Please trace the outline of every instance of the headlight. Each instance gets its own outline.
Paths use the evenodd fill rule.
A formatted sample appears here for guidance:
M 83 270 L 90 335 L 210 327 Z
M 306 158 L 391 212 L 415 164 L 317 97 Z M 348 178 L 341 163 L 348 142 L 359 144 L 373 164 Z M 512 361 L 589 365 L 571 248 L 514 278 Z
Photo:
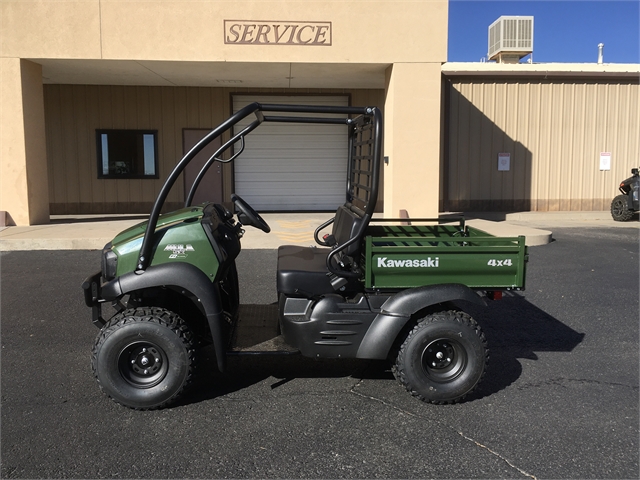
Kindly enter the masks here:
M 102 254 L 102 275 L 105 280 L 111 280 L 116 277 L 117 267 L 117 255 L 112 250 L 112 245 L 110 241 L 103 249 Z

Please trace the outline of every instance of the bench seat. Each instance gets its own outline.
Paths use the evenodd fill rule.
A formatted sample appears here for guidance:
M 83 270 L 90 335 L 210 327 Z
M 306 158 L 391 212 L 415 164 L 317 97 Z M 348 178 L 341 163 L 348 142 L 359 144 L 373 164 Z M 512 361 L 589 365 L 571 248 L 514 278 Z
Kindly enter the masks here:
M 321 248 L 294 246 L 287 245 L 279 247 L 278 252 L 277 281 L 277 291 L 288 296 L 303 296 L 308 298 L 319 295 L 333 293 L 334 289 L 331 284 L 328 270 L 326 266 L 326 257 L 331 250 L 327 248 Z

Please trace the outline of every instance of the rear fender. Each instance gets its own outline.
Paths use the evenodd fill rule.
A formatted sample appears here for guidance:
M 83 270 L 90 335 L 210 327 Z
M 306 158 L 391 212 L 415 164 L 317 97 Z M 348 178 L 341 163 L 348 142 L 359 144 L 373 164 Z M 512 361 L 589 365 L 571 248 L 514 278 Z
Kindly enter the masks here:
M 143 272 L 130 272 L 102 285 L 101 290 L 102 297 L 106 300 L 115 300 L 131 292 L 157 287 L 176 287 L 184 292 L 188 292 L 197 299 L 198 305 L 205 315 L 212 335 L 218 367 L 222 373 L 225 367 L 225 353 L 222 335 L 223 310 L 218 285 L 211 282 L 205 273 L 195 266 L 187 263 L 170 263 L 149 267 Z
M 413 315 L 421 310 L 434 305 L 459 300 L 466 301 L 480 305 L 486 306 L 485 300 L 468 287 L 461 284 L 444 284 L 419 287 L 405 290 L 386 300 L 381 308 L 381 312 L 376 316 L 364 337 L 355 357 L 366 359 L 386 359 L 397 337 Z

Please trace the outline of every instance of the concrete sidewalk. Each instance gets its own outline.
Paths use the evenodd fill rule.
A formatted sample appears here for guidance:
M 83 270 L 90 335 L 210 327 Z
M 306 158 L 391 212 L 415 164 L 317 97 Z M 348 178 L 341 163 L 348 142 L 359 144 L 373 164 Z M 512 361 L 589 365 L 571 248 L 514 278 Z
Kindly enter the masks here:
M 89 215 L 76 215 L 72 216 L 52 216 L 50 225 L 4 227 L 0 232 L 0 251 L 31 250 L 84 250 L 100 249 L 121 231 L 145 220 L 146 215 L 113 215 L 109 216 Z M 472 213 L 465 214 L 467 224 L 483 230 L 492 235 L 506 237 L 525 235 L 527 246 L 542 245 L 551 242 L 553 228 L 562 227 L 586 227 L 639 228 L 637 216 L 630 222 L 614 222 L 608 212 L 544 212 L 498 213 Z M 242 241 L 243 249 L 274 249 L 283 244 L 306 245 L 314 245 L 313 232 L 316 227 L 331 217 L 332 213 L 268 213 L 262 215 L 272 229 L 270 235 L 248 226 Z M 441 214 L 441 217 L 454 216 L 460 214 Z

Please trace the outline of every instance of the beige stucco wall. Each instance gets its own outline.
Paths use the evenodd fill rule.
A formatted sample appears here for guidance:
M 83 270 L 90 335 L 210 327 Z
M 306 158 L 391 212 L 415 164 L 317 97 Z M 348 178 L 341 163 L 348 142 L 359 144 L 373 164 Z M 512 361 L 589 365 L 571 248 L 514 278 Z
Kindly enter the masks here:
M 331 0 L 263 1 L 255 0 L 215 1 L 188 1 L 82 0 L 61 2 L 24 0 L 5 0 L 0 5 L 2 36 L 0 43 L 0 57 L 59 58 L 231 61 L 237 62 L 380 63 L 446 61 L 448 0 L 403 1 Z M 316 22 L 332 22 L 332 46 L 326 47 L 224 44 L 224 20 Z
M 182 125 L 192 124 L 183 119 L 202 114 L 215 124 L 230 111 L 205 107 L 218 94 L 210 89 L 189 91 L 208 96 L 203 103 L 190 97 L 194 93 L 176 93 L 183 86 L 197 87 L 202 80 L 210 82 L 217 66 L 231 65 L 254 73 L 256 65 L 288 66 L 288 73 L 304 70 L 307 92 L 330 87 L 347 88 L 338 77 L 348 78 L 346 83 L 363 82 L 363 72 L 389 70 L 390 95 L 377 105 L 391 108 L 386 120 L 386 134 L 399 139 L 388 150 L 394 161 L 388 171 L 392 187 L 383 186 L 384 198 L 395 217 L 402 208 L 414 212 L 433 212 L 437 210 L 438 173 L 431 170 L 433 152 L 438 152 L 439 118 L 439 83 L 435 81 L 435 72 L 446 59 L 448 0 L 302 0 L 170 1 L 76 0 L 63 1 L 3 0 L 0 4 L 0 59 L 13 66 L 20 58 L 44 65 L 79 86 L 85 78 L 101 83 L 96 62 L 113 62 L 114 72 L 108 67 L 111 89 L 114 105 L 90 92 L 99 87 L 60 88 L 59 106 L 46 94 L 49 182 L 28 202 L 0 206 L 24 223 L 40 222 L 49 197 L 54 211 L 68 211 L 68 205 L 111 210 L 109 203 L 130 203 L 141 208 L 149 203 L 157 190 L 156 182 L 142 180 L 102 184 L 88 174 L 95 166 L 93 133 L 87 134 L 85 121 L 123 125 L 123 128 L 155 128 L 153 122 L 167 123 L 174 133 L 163 148 L 175 150 L 181 142 L 176 136 Z M 250 22 L 319 23 L 330 26 L 330 44 L 309 46 L 263 44 L 239 45 L 225 41 L 225 20 Z M 6 132 L 2 138 L 2 152 L 20 143 L 20 110 L 9 102 L 0 116 L 0 128 Z M 421 118 L 432 124 L 419 152 L 402 145 L 424 129 L 413 123 L 415 105 L 422 107 Z M 434 187 L 415 189 L 416 198 L 401 193 L 401 186 L 415 183 L 415 162 L 430 175 L 420 179 Z M 30 148 L 21 160 L 24 171 L 44 170 L 39 153 Z M 13 101 L 23 97 L 23 88 L 13 81 L 3 85 L 3 97 Z M 166 95 L 185 95 L 184 110 L 165 111 Z M 159 73 L 145 68 L 145 62 L 155 62 L 171 72 L 171 80 Z M 178 90 L 152 90 L 148 85 L 172 85 Z M 60 121 L 63 135 L 50 131 L 50 124 Z M 9 177 L 4 176 L 0 188 L 7 192 Z M 28 125 L 45 122 L 42 115 Z M 331 77 L 331 81 L 322 86 L 322 76 Z M 133 84 L 140 85 L 137 91 L 123 86 Z M 409 198 L 419 207 L 407 208 Z M 250 93 L 258 92 L 263 85 L 256 85 Z M 169 165 L 162 165 L 161 175 L 165 174 Z M 435 92 L 424 93 L 425 88 L 435 88 Z M 93 202 L 102 207 L 86 207 Z M 415 102 L 407 100 L 413 92 Z M 174 151 L 167 159 L 177 158 Z M 35 126 L 24 131 L 35 132 Z M 191 75 L 190 68 L 200 73 Z
M 384 166 L 385 175 L 384 216 L 398 218 L 401 210 L 406 210 L 410 217 L 434 218 L 438 216 L 440 151 L 440 129 L 441 119 L 440 100 L 441 70 L 439 64 L 429 63 L 414 63 L 410 64 L 395 64 L 387 70 L 387 82 L 385 108 L 386 121 L 384 154 L 388 161 Z
M 101 58 L 100 15 L 100 0 L 56 1 L 17 0 L 13 1 L 3 0 L 0 4 L 0 57 L 29 58 Z
M 42 81 L 42 71 L 39 65 L 25 60 L 0 58 L 0 210 L 9 212 L 8 222 L 20 225 L 49 222 L 48 184 Z
M 617 195 L 619 182 L 630 176 L 630 169 L 637 166 L 640 155 L 640 87 L 637 78 L 603 78 L 592 80 L 571 78 L 541 79 L 466 78 L 451 78 L 449 89 L 448 155 L 443 170 L 445 184 L 441 208 L 454 211 L 491 210 L 495 211 L 522 210 L 556 211 L 585 210 L 607 210 L 613 197 Z M 500 152 L 511 153 L 511 170 L 499 172 L 497 166 Z M 611 152 L 611 170 L 600 171 L 600 152 Z

